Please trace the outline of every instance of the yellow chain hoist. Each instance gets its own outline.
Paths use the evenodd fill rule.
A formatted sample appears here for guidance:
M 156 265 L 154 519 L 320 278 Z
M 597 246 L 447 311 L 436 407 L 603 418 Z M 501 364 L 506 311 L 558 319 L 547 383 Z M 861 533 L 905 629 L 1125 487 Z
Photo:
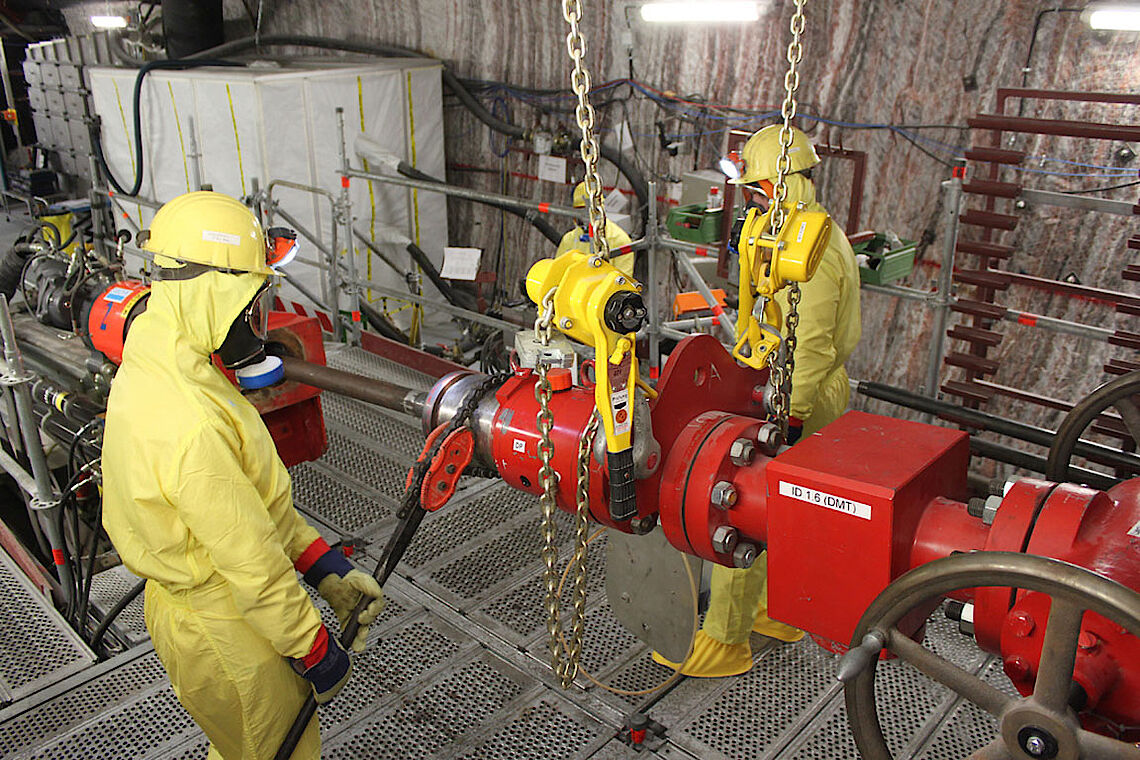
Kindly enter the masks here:
M 633 405 L 638 376 L 638 364 L 635 351 L 635 334 L 645 322 L 647 311 L 641 296 L 642 286 L 600 257 L 570 250 L 557 258 L 538 260 L 528 273 L 526 284 L 528 295 L 540 305 L 544 296 L 553 290 L 554 327 L 571 338 L 595 348 L 595 402 L 606 435 L 610 516 L 619 521 L 636 516 L 633 447 Z
M 743 224 L 739 244 L 739 309 L 736 327 L 736 342 L 731 355 L 755 369 L 762 369 L 781 342 L 782 314 L 774 299 L 775 292 L 790 284 L 808 281 L 814 275 L 830 237 L 832 222 L 827 212 L 807 210 L 804 204 L 785 202 L 783 209 L 784 224 L 774 236 L 768 233 L 776 204 L 772 204 L 767 212 L 750 208 Z

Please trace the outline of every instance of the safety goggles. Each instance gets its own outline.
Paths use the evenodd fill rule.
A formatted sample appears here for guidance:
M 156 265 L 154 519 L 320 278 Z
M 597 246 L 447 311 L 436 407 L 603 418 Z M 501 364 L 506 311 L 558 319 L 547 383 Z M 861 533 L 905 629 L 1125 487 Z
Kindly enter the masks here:
M 268 331 L 268 316 L 273 307 L 273 292 L 267 281 L 262 286 L 247 307 L 244 316 L 254 334 L 262 341 L 266 340 Z

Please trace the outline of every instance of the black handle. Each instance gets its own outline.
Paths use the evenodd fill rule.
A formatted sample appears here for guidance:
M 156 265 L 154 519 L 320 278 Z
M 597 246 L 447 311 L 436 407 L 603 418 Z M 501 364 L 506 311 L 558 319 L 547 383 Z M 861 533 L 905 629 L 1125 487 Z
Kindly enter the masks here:
M 398 525 L 377 565 L 374 576 L 382 587 L 398 564 L 426 513 L 422 506 L 416 506 L 408 516 Z M 316 712 L 317 706 L 314 695 L 310 692 L 273 759 L 275 760 L 289 760 L 310 720 Z M 348 652 L 359 628 L 359 615 L 372 600 L 366 596 L 362 596 L 342 633 L 340 640 L 343 648 Z
M 609 510 L 611 518 L 617 521 L 623 521 L 634 517 L 637 513 L 634 471 L 633 451 L 632 447 L 619 452 L 608 452 L 607 457 L 609 477 Z

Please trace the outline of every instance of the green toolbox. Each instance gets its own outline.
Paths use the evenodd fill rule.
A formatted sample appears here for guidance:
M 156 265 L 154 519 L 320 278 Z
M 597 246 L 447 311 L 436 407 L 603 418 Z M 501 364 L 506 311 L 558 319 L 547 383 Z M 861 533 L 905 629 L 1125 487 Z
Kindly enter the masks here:
M 877 233 L 869 239 L 853 245 L 853 250 L 859 263 L 860 278 L 863 283 L 881 285 L 896 281 L 906 276 L 913 270 L 917 245 L 915 241 L 901 240 L 897 238 L 889 239 L 888 235 Z
M 668 212 L 666 223 L 669 234 L 676 239 L 699 244 L 710 244 L 719 242 L 723 209 L 708 211 L 703 204 L 691 204 L 674 208 Z

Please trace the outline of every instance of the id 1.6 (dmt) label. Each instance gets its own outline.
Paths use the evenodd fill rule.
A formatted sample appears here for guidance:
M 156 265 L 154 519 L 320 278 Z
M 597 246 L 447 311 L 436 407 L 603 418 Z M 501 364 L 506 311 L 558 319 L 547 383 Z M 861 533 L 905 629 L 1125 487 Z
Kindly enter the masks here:
M 810 504 L 823 507 L 867 520 L 871 520 L 871 506 L 867 504 L 813 489 L 800 485 L 779 481 L 779 495 L 789 497 Z

